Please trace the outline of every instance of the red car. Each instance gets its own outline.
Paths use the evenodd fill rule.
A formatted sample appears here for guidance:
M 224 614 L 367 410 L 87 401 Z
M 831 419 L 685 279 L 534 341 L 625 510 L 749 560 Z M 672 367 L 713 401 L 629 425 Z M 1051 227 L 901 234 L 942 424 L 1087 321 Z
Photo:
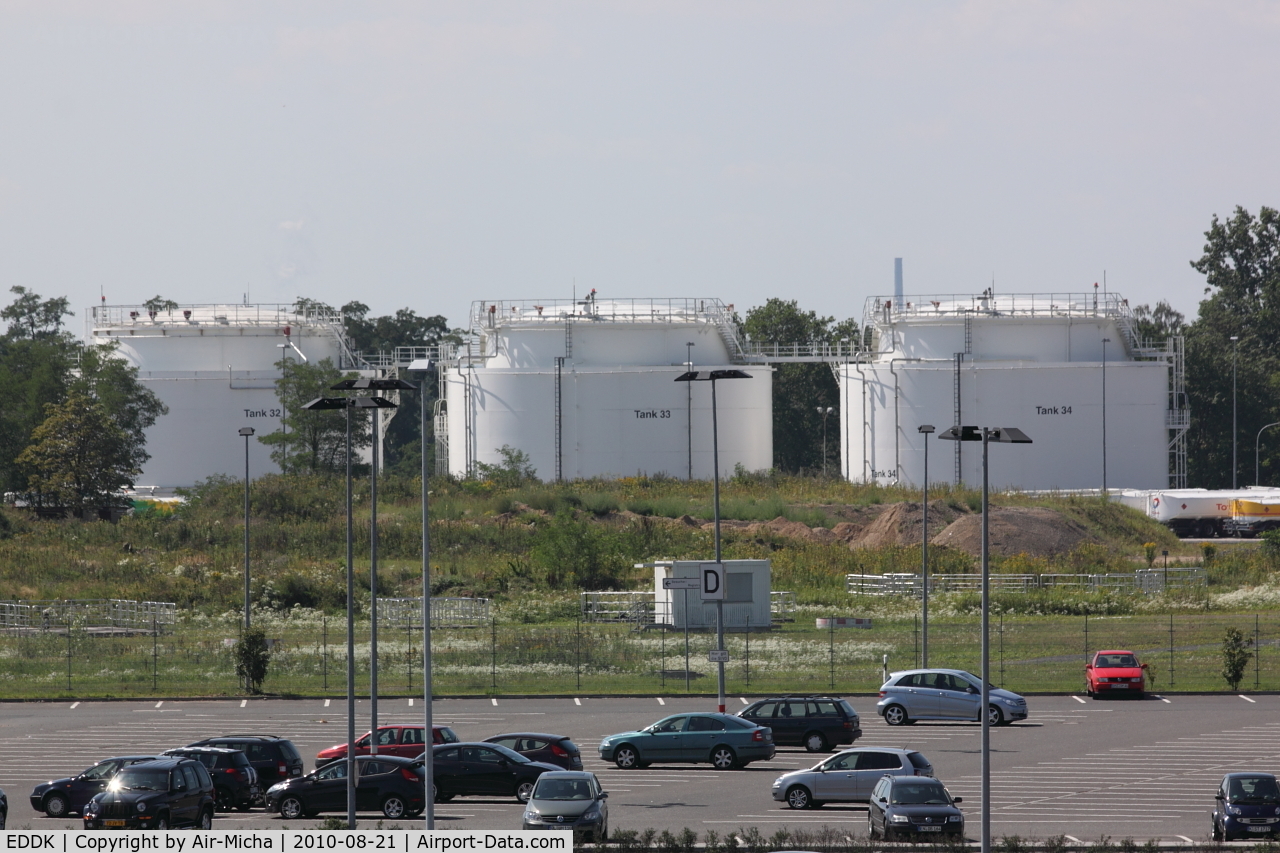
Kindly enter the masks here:
M 386 725 L 378 728 L 377 750 L 378 754 L 397 756 L 407 758 L 416 758 L 424 752 L 423 735 L 424 725 Z M 321 751 L 317 755 L 315 765 L 317 769 L 335 761 L 345 758 L 347 754 L 347 743 L 341 743 Z M 458 743 L 458 737 L 449 727 L 441 725 L 433 725 L 433 744 Z M 356 755 L 370 755 L 370 733 L 366 733 L 356 741 Z
M 1090 697 L 1096 700 L 1102 695 L 1129 695 L 1141 699 L 1145 694 L 1146 684 L 1145 680 L 1147 664 L 1139 662 L 1134 652 L 1125 650 L 1109 650 L 1097 652 L 1092 662 L 1085 666 L 1086 691 Z

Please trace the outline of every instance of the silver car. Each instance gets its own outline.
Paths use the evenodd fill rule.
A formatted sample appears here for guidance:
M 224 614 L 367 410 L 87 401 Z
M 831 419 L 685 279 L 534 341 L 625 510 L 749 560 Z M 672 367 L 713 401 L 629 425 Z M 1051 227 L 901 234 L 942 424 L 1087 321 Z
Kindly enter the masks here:
M 919 751 L 882 747 L 859 747 L 842 751 L 826 759 L 809 769 L 790 772 L 777 778 L 772 787 L 773 800 L 785 801 L 791 809 L 817 808 L 828 802 L 867 802 L 876 783 L 885 775 L 902 775 L 933 776 L 933 765 Z
M 608 796 L 593 773 L 582 771 L 555 771 L 541 774 L 526 805 L 522 825 L 524 830 L 553 829 L 570 829 L 580 838 L 586 838 L 597 844 L 608 839 L 608 808 L 606 802 Z
M 921 720 L 956 720 L 979 721 L 981 681 L 977 676 L 962 670 L 942 669 L 920 669 L 893 673 L 880 689 L 876 712 L 891 726 L 905 725 Z M 1002 725 L 1028 718 L 1027 701 L 1016 693 L 989 686 L 988 718 L 990 725 Z

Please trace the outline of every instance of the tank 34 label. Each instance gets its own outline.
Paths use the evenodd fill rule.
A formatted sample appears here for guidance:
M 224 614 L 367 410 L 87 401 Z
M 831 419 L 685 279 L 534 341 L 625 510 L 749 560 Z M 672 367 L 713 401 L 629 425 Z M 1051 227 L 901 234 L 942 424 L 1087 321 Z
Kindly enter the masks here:
M 1067 415 L 1072 414 L 1072 406 L 1035 406 L 1037 415 Z

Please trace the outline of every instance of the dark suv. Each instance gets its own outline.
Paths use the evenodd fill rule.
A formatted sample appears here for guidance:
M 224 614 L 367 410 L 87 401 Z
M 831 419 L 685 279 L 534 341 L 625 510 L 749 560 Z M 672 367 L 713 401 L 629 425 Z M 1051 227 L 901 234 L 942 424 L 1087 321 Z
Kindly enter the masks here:
M 825 752 L 836 746 L 853 744 L 862 734 L 859 716 L 845 699 L 815 696 L 788 696 L 759 700 L 737 713 L 751 722 L 772 728 L 774 741 L 776 745 L 804 746 L 809 752 Z
M 224 812 L 234 808 L 243 811 L 248 811 L 254 802 L 261 798 L 261 790 L 257 783 L 257 773 L 243 752 L 223 747 L 185 747 L 165 751 L 162 755 L 166 757 L 185 757 L 200 761 L 208 771 L 214 782 L 216 807 Z
M 244 753 L 257 773 L 259 786 L 264 791 L 277 782 L 303 775 L 303 760 L 292 742 L 277 736 L 249 735 L 230 735 L 206 739 L 187 745 L 191 747 L 204 746 L 216 746 L 238 750 Z
M 213 781 L 202 763 L 193 759 L 175 758 L 135 764 L 124 768 L 115 775 L 105 791 L 96 795 L 83 808 L 84 829 L 110 828 L 167 830 L 174 827 L 191 825 L 206 830 L 211 828 L 214 810 Z

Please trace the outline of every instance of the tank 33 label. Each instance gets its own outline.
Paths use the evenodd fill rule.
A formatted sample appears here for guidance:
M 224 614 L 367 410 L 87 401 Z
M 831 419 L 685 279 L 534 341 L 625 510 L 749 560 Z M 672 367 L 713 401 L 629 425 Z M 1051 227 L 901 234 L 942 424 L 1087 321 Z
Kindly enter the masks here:
M 671 410 L 648 409 L 646 410 L 633 410 L 637 419 L 667 419 L 671 418 Z

